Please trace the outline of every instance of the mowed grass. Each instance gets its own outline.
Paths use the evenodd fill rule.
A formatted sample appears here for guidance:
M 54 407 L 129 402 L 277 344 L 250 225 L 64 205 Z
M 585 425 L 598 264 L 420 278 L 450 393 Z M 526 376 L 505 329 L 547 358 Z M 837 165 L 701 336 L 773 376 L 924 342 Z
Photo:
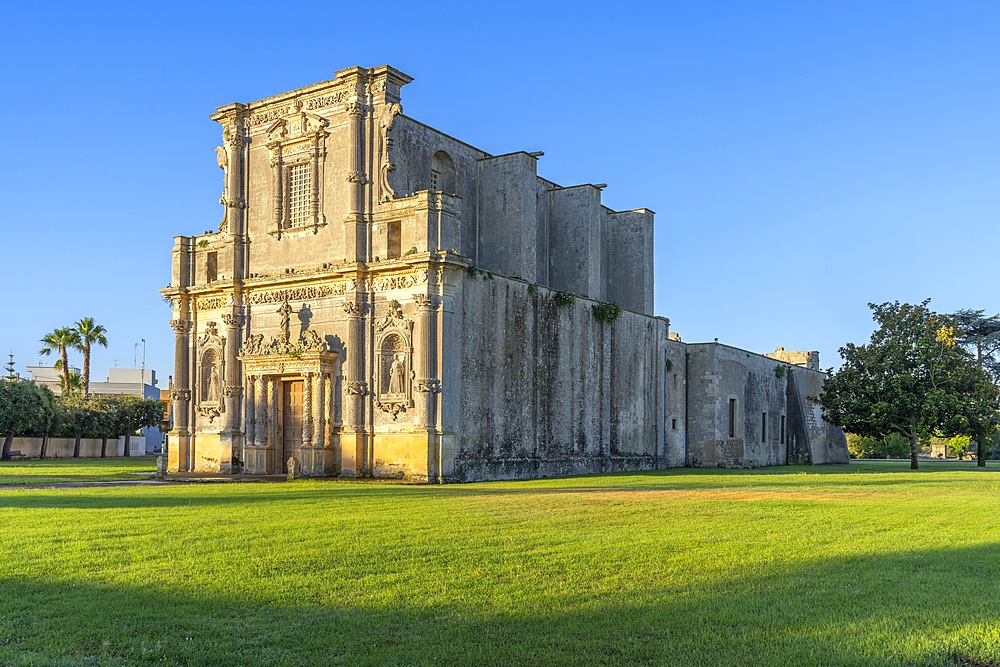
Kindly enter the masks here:
M 155 457 L 115 457 L 102 459 L 97 458 L 28 460 L 6 461 L 0 462 L 0 486 L 25 484 L 36 485 L 99 481 L 132 481 L 147 478 L 155 472 Z
M 934 463 L 912 474 L 901 464 L 861 463 L 845 468 L 778 468 L 755 471 L 686 470 L 438 487 L 335 481 L 12 490 L 0 492 L 0 663 L 4 665 L 513 665 L 517 664 L 680 665 L 947 665 L 1000 663 L 1000 468 Z

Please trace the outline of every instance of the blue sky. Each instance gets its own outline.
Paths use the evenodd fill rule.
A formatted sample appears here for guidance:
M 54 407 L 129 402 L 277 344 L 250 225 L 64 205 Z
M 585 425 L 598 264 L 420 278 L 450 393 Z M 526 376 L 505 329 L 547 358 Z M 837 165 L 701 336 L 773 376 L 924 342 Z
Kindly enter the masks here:
M 1000 2 L 942 2 L 382 3 L 248 3 L 6 3 L 2 13 L 0 119 L 5 147 L 0 174 L 0 224 L 4 283 L 0 295 L 0 353 L 14 352 L 19 370 L 38 361 L 39 337 L 87 315 L 108 327 L 111 346 L 94 354 L 95 379 L 113 365 L 132 366 L 136 341 L 146 340 L 146 364 L 164 380 L 172 371 L 171 314 L 156 290 L 169 283 L 171 236 L 213 230 L 221 216 L 215 153 L 221 131 L 207 116 L 224 103 L 251 101 L 331 77 L 337 68 L 390 64 L 415 77 L 403 94 L 404 113 L 494 154 L 516 150 L 545 151 L 538 173 L 561 184 L 608 182 L 603 202 L 614 209 L 648 207 L 656 211 L 656 309 L 686 341 L 719 340 L 752 350 L 819 349 L 824 367 L 838 364 L 837 347 L 866 340 L 872 329 L 868 301 L 933 299 L 932 308 L 1000 310 L 994 277 L 1000 201 Z

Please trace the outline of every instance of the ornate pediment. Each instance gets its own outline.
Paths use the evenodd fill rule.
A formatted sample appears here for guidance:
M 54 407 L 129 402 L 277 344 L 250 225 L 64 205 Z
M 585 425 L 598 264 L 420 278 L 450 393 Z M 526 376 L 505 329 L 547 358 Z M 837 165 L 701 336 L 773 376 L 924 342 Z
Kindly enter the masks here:
M 247 338 L 240 350 L 239 354 L 241 358 L 248 357 L 288 356 L 295 357 L 305 353 L 322 353 L 329 352 L 329 345 L 319 333 L 313 330 L 307 330 L 302 333 L 297 341 L 292 341 L 283 334 L 266 341 L 263 334 L 252 335 Z

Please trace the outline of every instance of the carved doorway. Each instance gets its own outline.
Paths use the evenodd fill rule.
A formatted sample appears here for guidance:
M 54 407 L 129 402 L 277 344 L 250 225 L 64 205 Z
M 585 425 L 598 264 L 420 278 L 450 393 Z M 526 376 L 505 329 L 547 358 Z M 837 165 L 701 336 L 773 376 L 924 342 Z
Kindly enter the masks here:
M 303 412 L 303 380 L 282 382 L 282 457 L 278 467 L 282 473 L 287 473 L 287 464 L 289 457 L 299 458 L 302 442 Z

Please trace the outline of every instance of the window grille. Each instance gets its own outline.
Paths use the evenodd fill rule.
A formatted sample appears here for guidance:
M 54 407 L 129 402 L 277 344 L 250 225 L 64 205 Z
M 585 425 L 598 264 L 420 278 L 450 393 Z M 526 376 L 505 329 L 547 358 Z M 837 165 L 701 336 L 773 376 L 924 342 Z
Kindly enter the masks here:
M 310 168 L 308 164 L 301 164 L 289 167 L 289 209 L 288 218 L 290 226 L 299 226 L 308 224 L 310 216 Z

